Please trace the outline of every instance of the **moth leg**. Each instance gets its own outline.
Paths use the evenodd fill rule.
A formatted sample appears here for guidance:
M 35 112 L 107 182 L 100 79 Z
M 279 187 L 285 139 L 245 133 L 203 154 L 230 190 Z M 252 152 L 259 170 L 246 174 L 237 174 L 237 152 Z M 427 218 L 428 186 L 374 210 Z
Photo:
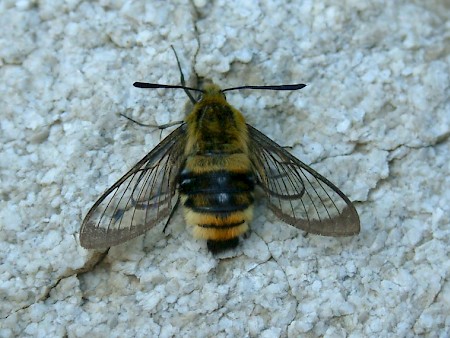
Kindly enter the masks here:
M 134 123 L 138 124 L 139 126 L 146 127 L 155 128 L 163 130 L 170 127 L 181 124 L 185 121 L 176 121 L 161 125 L 147 124 L 142 123 L 135 120 L 130 117 L 120 113 L 121 116 L 124 117 Z
M 178 196 L 177 200 L 172 210 L 171 211 L 166 223 L 164 227 L 163 232 L 165 233 L 167 227 L 172 217 L 177 209 L 179 205 L 180 200 L 180 196 Z
M 177 63 L 180 73 L 180 81 L 182 86 L 184 87 L 186 86 L 185 79 L 181 66 L 179 60 L 178 56 L 172 44 L 171 47 L 175 55 Z M 189 98 L 192 103 L 193 104 L 197 103 L 197 102 L 188 90 L 184 88 L 184 90 L 186 94 Z

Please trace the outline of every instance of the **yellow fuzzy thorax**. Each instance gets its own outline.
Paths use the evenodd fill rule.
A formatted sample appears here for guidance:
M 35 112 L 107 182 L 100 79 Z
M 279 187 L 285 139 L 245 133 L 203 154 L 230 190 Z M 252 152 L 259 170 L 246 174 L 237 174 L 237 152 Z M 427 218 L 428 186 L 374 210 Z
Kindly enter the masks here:
M 214 84 L 210 84 L 205 86 L 202 98 L 195 104 L 192 111 L 186 118 L 187 128 L 187 143 L 185 149 L 185 155 L 190 155 L 211 149 L 228 153 L 242 152 L 248 154 L 248 132 L 244 117 L 240 112 L 229 104 L 226 99 L 219 86 Z

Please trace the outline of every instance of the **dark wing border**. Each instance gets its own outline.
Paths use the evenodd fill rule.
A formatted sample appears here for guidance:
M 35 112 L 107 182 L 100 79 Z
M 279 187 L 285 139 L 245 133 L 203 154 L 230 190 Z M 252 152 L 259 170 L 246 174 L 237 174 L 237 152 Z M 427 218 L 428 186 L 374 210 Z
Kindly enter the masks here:
M 258 185 L 265 191 L 268 202 L 268 206 L 277 217 L 289 224 L 310 233 L 329 236 L 350 236 L 360 233 L 360 222 L 358 214 L 353 204 L 346 195 L 339 190 L 333 183 L 302 162 L 255 128 L 247 124 L 249 136 L 249 153 Z
M 80 229 L 80 244 L 87 249 L 95 249 L 110 247 L 124 242 L 142 234 L 168 217 L 175 205 L 174 197 L 177 193 L 177 183 L 176 179 L 184 159 L 184 147 L 186 139 L 186 125 L 182 124 L 164 139 L 129 171 L 107 190 L 103 194 L 94 204 L 86 215 Z M 144 213 L 145 222 L 136 225 L 137 220 L 136 213 Z M 131 213 L 129 224 L 124 221 L 124 227 L 122 224 L 124 213 Z M 113 211 L 111 215 L 106 215 L 108 209 Z M 112 224 L 118 222 L 119 226 L 112 227 Z

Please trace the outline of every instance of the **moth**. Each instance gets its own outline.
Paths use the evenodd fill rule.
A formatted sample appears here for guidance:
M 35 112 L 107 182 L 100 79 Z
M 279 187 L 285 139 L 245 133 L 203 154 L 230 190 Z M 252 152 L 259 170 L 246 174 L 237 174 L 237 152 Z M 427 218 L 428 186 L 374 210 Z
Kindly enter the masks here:
M 354 205 L 335 185 L 252 126 L 247 124 L 241 112 L 227 102 L 224 92 L 245 89 L 278 90 L 297 90 L 307 86 L 303 84 L 272 86 L 246 86 L 223 89 L 214 84 L 208 84 L 202 89 L 186 87 L 178 58 L 175 52 L 181 75 L 181 85 L 170 85 L 136 82 L 134 86 L 140 88 L 170 88 L 183 89 L 193 103 L 193 108 L 184 121 L 98 199 L 86 215 L 80 230 L 80 243 L 84 248 L 99 249 L 117 245 L 140 235 L 159 224 L 167 221 L 180 203 L 183 209 L 185 221 L 195 237 L 205 239 L 209 250 L 214 253 L 238 246 L 239 239 L 248 229 L 253 217 L 255 190 L 260 189 L 265 197 L 268 208 L 281 220 L 308 233 L 330 236 L 350 236 L 360 233 L 360 220 Z M 192 96 L 191 91 L 202 93 L 197 100 Z

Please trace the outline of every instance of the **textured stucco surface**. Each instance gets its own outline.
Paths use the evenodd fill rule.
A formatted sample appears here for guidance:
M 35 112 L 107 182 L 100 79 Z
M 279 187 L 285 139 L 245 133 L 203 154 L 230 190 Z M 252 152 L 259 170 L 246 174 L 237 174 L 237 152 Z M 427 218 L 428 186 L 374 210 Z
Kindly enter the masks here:
M 410 336 L 447 336 L 450 324 L 449 239 L 450 191 L 449 7 L 447 1 L 345 1 L 294 1 L 282 4 L 278 1 L 243 2 L 239 1 L 114 1 L 86 2 L 76 1 L 2 1 L 0 5 L 0 95 L 1 99 L 0 140 L 0 336 L 82 337 L 141 336 L 281 337 Z M 278 220 L 259 202 L 249 237 L 234 251 L 213 258 L 203 241 L 191 238 L 179 212 L 164 235 L 159 227 L 134 240 L 111 249 L 106 256 L 80 248 L 77 235 L 84 215 L 99 195 L 160 141 L 160 131 L 133 125 L 118 114 L 123 113 L 145 123 L 164 123 L 183 119 L 186 99 L 182 91 L 134 89 L 132 82 L 142 81 L 177 84 L 180 79 L 170 44 L 178 50 L 185 74 L 193 85 L 197 75 L 227 87 L 246 84 L 308 83 L 302 91 L 287 93 L 252 91 L 227 94 L 229 102 L 242 111 L 250 123 L 283 145 L 293 146 L 292 152 L 338 185 L 355 203 L 360 214 L 362 230 L 358 237 L 336 239 L 305 234 Z

